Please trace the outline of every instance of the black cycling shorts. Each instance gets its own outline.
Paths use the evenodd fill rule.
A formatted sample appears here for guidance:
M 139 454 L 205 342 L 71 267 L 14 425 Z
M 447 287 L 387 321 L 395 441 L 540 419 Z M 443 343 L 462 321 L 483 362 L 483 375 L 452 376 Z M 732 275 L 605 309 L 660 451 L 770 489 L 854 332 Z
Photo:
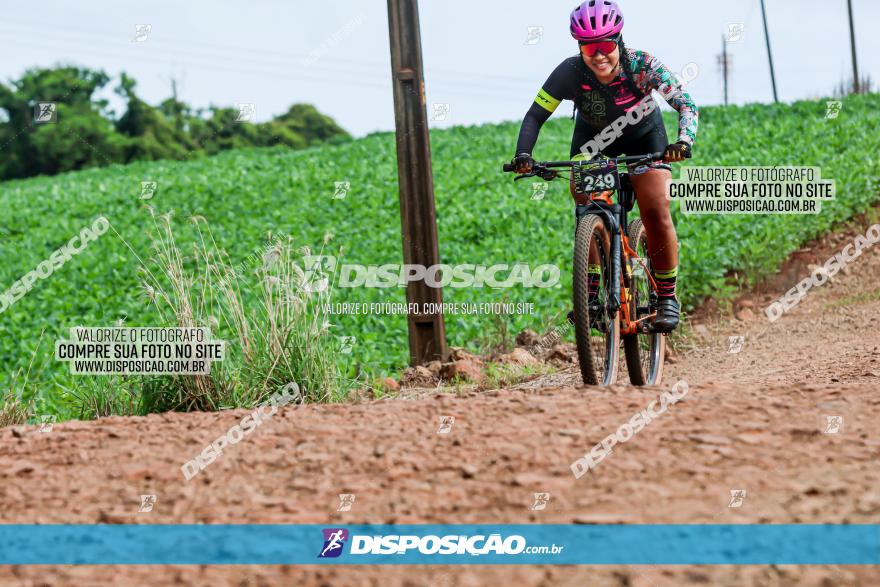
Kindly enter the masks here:
M 668 144 L 667 134 L 658 111 L 655 111 L 657 116 L 648 119 L 647 123 L 641 128 L 632 129 L 634 135 L 624 134 L 607 147 L 602 150 L 601 154 L 607 157 L 615 157 L 623 155 L 639 155 L 651 153 L 663 152 Z M 581 147 L 596 136 L 596 131 L 581 119 L 580 115 L 576 115 L 576 121 L 570 151 L 570 158 L 581 152 Z M 641 166 L 636 169 L 630 169 L 630 173 L 637 175 L 647 171 L 647 168 L 671 170 L 671 166 L 661 162 L 653 162 L 646 166 Z

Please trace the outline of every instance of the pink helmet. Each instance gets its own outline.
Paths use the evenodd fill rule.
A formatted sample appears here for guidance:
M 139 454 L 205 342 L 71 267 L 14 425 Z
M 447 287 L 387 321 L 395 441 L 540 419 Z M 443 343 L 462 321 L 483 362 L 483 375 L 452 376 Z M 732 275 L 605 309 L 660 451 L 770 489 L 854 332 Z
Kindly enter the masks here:
M 618 34 L 622 29 L 624 20 L 617 2 L 610 0 L 586 0 L 571 12 L 570 27 L 571 34 L 577 41 L 591 41 L 611 37 Z

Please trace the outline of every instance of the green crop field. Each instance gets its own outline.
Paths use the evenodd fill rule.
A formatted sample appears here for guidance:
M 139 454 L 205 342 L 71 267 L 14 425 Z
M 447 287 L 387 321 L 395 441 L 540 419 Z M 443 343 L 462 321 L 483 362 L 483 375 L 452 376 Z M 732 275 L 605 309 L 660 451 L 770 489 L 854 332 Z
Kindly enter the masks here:
M 39 409 L 65 417 L 76 416 L 66 401 L 79 380 L 53 359 L 53 344 L 73 326 L 108 326 L 123 318 L 128 326 L 166 326 L 143 295 L 138 270 L 142 260 L 150 264 L 152 221 L 145 203 L 162 213 L 174 210 L 176 243 L 186 252 L 197 238 L 187 218 L 196 215 L 206 218 L 220 246 L 241 263 L 264 248 L 268 232 L 290 234 L 298 245 L 340 256 L 341 262 L 374 265 L 402 262 L 394 133 L 379 133 L 345 144 L 294 151 L 283 148 L 238 150 L 190 162 L 143 162 L 0 184 L 0 287 L 4 291 L 101 214 L 109 220 L 113 228 L 0 314 L 0 356 L 5 386 L 17 369 L 26 369 L 34 355 L 31 377 L 39 383 Z M 825 120 L 825 100 L 790 104 L 702 108 L 693 165 L 788 165 L 821 167 L 823 177 L 836 179 L 837 200 L 824 205 L 821 215 L 726 215 L 684 216 L 674 210 L 681 246 L 681 294 L 688 307 L 707 296 L 729 296 L 735 286 L 727 276 L 732 269 L 752 278 L 771 273 L 789 253 L 830 226 L 868 208 L 877 198 L 880 164 L 880 94 L 846 97 L 838 119 Z M 512 334 L 526 327 L 540 330 L 569 309 L 573 208 L 566 181 L 553 182 L 543 200 L 533 200 L 530 180 L 515 183 L 499 170 L 512 154 L 519 123 L 434 130 L 431 134 L 441 260 L 444 264 L 555 264 L 561 268 L 560 284 L 553 288 L 446 288 L 444 302 L 533 302 L 535 314 L 507 317 L 503 324 L 491 316 L 446 316 L 446 328 L 451 345 L 479 347 L 505 328 Z M 351 355 L 339 354 L 344 373 L 392 373 L 406 365 L 408 354 L 405 316 L 332 316 L 331 332 L 356 338 Z M 552 120 L 543 131 L 534 156 L 539 159 L 563 159 L 568 153 L 572 121 Z M 334 288 L 332 299 L 339 302 L 404 302 L 404 288 Z M 139 200 L 142 181 L 158 181 L 158 190 L 151 200 Z M 351 182 L 345 198 L 334 198 L 334 182 Z M 673 137 L 674 119 L 667 113 L 666 124 Z

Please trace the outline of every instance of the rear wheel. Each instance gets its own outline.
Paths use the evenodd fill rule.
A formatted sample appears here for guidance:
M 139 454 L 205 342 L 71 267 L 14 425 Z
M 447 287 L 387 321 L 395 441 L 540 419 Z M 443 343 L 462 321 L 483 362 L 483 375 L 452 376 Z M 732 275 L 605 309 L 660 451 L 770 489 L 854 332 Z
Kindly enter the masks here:
M 666 339 L 661 333 L 641 333 L 623 336 L 623 343 L 627 368 L 632 385 L 655 385 L 660 384 L 662 376 Z M 629 259 L 632 275 L 631 301 L 630 312 L 633 320 L 643 319 L 652 312 L 651 301 L 652 290 L 649 277 L 645 270 L 650 271 L 652 267 L 648 256 L 646 231 L 641 220 L 637 219 L 630 223 L 627 234 L 629 244 L 638 255 L 638 259 Z
M 575 335 L 582 378 L 585 384 L 607 386 L 614 383 L 618 371 L 620 338 L 618 312 L 611 315 L 606 310 L 606 299 L 611 277 L 609 240 L 601 219 L 594 215 L 587 215 L 579 219 L 575 239 L 573 279 Z M 589 280 L 591 271 L 599 276 L 598 293 L 591 302 L 589 294 Z

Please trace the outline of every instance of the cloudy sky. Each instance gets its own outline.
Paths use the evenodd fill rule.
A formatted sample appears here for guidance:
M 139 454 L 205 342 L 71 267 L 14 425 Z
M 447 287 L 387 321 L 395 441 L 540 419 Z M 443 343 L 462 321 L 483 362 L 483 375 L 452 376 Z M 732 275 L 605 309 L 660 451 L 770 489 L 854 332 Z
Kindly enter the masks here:
M 355 135 L 394 128 L 386 2 L 375 0 L 326 0 L 319 2 L 256 0 L 245 2 L 226 0 L 86 0 L 79 2 L 45 0 L 24 11 L 20 2 L 0 0 L 5 8 L 0 26 L 0 79 L 16 79 L 28 67 L 69 63 L 103 70 L 115 77 L 123 70 L 137 80 L 139 96 L 154 104 L 170 95 L 171 79 L 176 79 L 181 99 L 195 106 L 255 103 L 258 120 L 265 120 L 298 102 L 313 103 Z M 449 104 L 448 119 L 436 125 L 469 124 L 520 119 L 546 76 L 562 59 L 577 52 L 566 25 L 574 0 L 490 0 L 420 0 L 420 16 L 429 110 L 434 102 Z M 651 0 L 620 0 L 626 21 L 624 32 L 628 46 L 649 51 L 679 73 L 689 62 L 699 66 L 699 75 L 688 87 L 698 104 L 718 104 L 724 99 L 717 59 L 729 25 L 744 24 L 741 40 L 727 44 L 732 62 L 730 99 L 736 103 L 772 101 L 759 0 L 666 2 Z M 780 100 L 787 101 L 827 95 L 851 68 L 846 0 L 766 0 Z M 853 0 L 860 72 L 880 82 L 880 1 Z M 150 32 L 142 43 L 135 40 L 137 25 L 150 25 Z M 570 107 L 561 107 L 556 115 L 570 114 Z

